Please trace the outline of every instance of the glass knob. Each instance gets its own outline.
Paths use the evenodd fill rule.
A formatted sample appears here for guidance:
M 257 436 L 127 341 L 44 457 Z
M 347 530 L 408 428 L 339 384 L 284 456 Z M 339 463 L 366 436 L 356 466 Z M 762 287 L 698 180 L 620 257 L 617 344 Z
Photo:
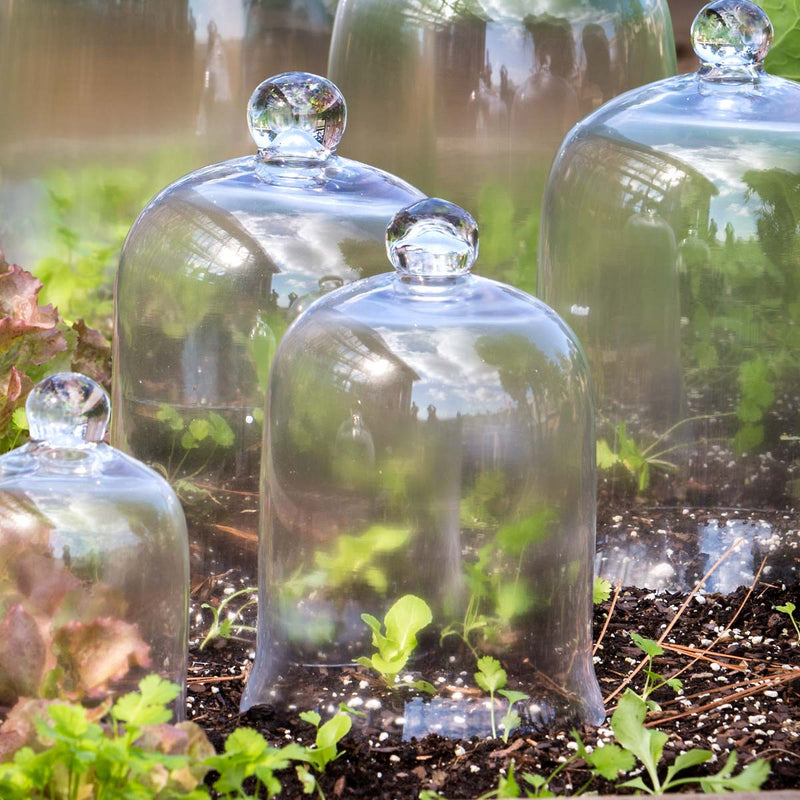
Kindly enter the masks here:
M 55 447 L 75 447 L 91 442 L 103 442 L 110 416 L 110 401 L 107 393 L 99 384 L 87 377 L 77 373 L 58 373 L 43 380 L 31 391 L 26 402 L 26 409 L 31 439 L 35 441 L 43 441 Z
M 431 276 L 461 275 L 469 272 L 478 254 L 478 226 L 472 216 L 457 205 L 437 198 L 427 198 L 397 212 L 387 228 L 386 240 L 387 254 L 400 275 Z
M 287 72 L 272 77 L 261 83 L 250 96 L 247 115 L 250 132 L 257 146 L 261 160 L 324 160 L 336 149 L 346 126 L 346 105 L 342 94 L 332 82 L 317 75 L 301 72 Z
M 759 67 L 765 59 L 772 40 L 773 28 L 768 16 L 759 6 L 746 0 L 717 0 L 702 8 L 693 22 L 691 32 L 693 47 L 702 64 L 714 67 Z

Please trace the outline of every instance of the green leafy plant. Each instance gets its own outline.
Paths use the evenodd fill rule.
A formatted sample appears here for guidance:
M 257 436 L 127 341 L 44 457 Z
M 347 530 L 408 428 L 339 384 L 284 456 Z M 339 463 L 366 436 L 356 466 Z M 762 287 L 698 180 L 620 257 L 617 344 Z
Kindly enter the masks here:
M 633 755 L 643 765 L 649 782 L 640 776 L 621 783 L 620 788 L 632 788 L 652 795 L 663 794 L 680 786 L 699 783 L 704 791 L 758 791 L 770 773 L 769 763 L 761 758 L 749 764 L 737 775 L 732 775 L 738 758 L 735 753 L 731 753 L 725 765 L 714 775 L 704 778 L 681 775 L 691 768 L 708 762 L 714 758 L 712 751 L 695 748 L 680 754 L 661 777 L 659 769 L 664 747 L 668 739 L 667 733 L 645 727 L 644 722 L 648 708 L 647 703 L 629 688 L 621 698 L 611 720 L 611 728 L 619 745 Z
M 276 771 L 288 768 L 295 761 L 306 762 L 306 749 L 297 743 L 290 743 L 281 748 L 271 747 L 260 733 L 246 728 L 237 728 L 227 739 L 222 753 L 208 758 L 204 762 L 206 766 L 217 771 L 219 775 L 213 785 L 218 796 L 228 798 L 244 798 L 252 796 L 261 796 L 262 789 L 268 797 L 273 797 L 281 792 L 282 786 L 279 778 L 275 775 Z M 255 779 L 254 795 L 249 794 L 244 787 L 245 780 Z
M 644 671 L 646 679 L 640 695 L 647 708 L 653 710 L 661 710 L 656 702 L 650 699 L 651 694 L 666 685 L 675 692 L 681 691 L 683 684 L 678 678 L 666 678 L 653 670 L 653 658 L 663 655 L 664 650 L 658 643 L 651 639 L 642 636 L 635 632 L 630 632 L 629 634 L 635 645 L 647 655 L 648 663 Z
M 783 0 L 763 0 L 760 4 L 770 18 L 775 32 L 775 36 L 765 62 L 766 69 L 771 73 L 795 80 L 800 80 L 800 62 L 797 57 L 800 50 L 800 7 L 796 2 L 787 2 Z
M 110 709 L 111 725 L 103 727 L 97 720 L 105 709 L 90 711 L 79 705 L 59 702 L 33 704 L 29 701 L 13 709 L 4 727 L 10 725 L 18 732 L 25 731 L 24 744 L 16 750 L 12 761 L 0 765 L 0 795 L 6 800 L 76 800 L 83 798 L 134 800 L 186 798 L 198 800 L 209 796 L 201 784 L 209 768 L 205 761 L 214 751 L 201 729 L 194 723 L 166 724 L 171 715 L 168 706 L 180 692 L 178 687 L 152 674 L 140 682 L 138 691 L 122 696 Z
M 321 717 L 318 712 L 314 711 L 301 712 L 299 715 L 302 720 L 314 726 L 317 730 L 314 747 L 305 748 L 303 757 L 317 772 L 324 772 L 328 764 L 343 754 L 338 749 L 338 743 L 350 732 L 352 725 L 351 715 L 345 711 L 341 710 L 323 724 L 321 724 Z
M 198 649 L 203 650 L 209 642 L 217 638 L 228 639 L 235 633 L 256 633 L 257 629 L 253 626 L 245 624 L 242 620 L 243 611 L 258 605 L 257 587 L 246 587 L 224 597 L 217 606 L 206 603 L 202 604 L 201 608 L 209 610 L 212 615 L 212 619 L 207 632 Z M 234 610 L 231 604 L 244 597 L 249 598 Z
M 368 625 L 372 632 L 372 644 L 378 651 L 370 657 L 359 657 L 356 662 L 375 671 L 381 676 L 388 687 L 394 687 L 398 675 L 405 667 L 417 645 L 417 634 L 431 623 L 433 619 L 431 609 L 423 599 L 411 594 L 399 598 L 386 613 L 382 627 L 380 620 L 369 614 L 362 614 L 361 618 Z M 427 681 L 418 681 L 409 685 L 415 688 L 432 693 L 436 690 Z M 383 626 L 385 633 L 380 632 Z
M 593 584 L 593 602 L 595 605 L 604 603 L 611 598 L 612 586 L 610 582 L 604 578 L 600 577 L 595 577 Z
M 478 671 L 474 675 L 476 682 L 481 689 L 490 695 L 490 716 L 493 739 L 497 737 L 494 702 L 495 693 L 500 694 L 508 700 L 508 708 L 501 722 L 504 731 L 503 740 L 507 743 L 509 735 L 520 725 L 521 720 L 520 715 L 513 709 L 516 702 L 529 699 L 528 694 L 505 689 L 507 682 L 507 674 L 498 660 L 491 656 L 483 656 L 477 660 Z
M 225 419 L 217 413 L 210 411 L 194 416 L 187 420 L 171 405 L 164 403 L 157 408 L 156 419 L 164 425 L 171 435 L 170 453 L 166 464 L 158 464 L 154 465 L 173 486 L 176 492 L 182 500 L 189 501 L 200 495 L 205 496 L 208 492 L 193 482 L 202 472 L 214 456 L 218 449 L 230 449 L 235 442 L 235 434 Z M 198 454 L 192 461 L 190 467 L 186 466 L 195 450 Z
M 535 592 L 522 578 L 522 563 L 528 548 L 549 537 L 554 514 L 548 509 L 541 509 L 518 520 L 499 527 L 489 541 L 478 549 L 476 561 L 464 564 L 464 579 L 469 592 L 469 597 L 463 618 L 446 626 L 441 633 L 441 640 L 453 635 L 459 636 L 478 659 L 478 640 L 482 639 L 489 644 L 506 629 L 515 618 L 530 611 L 536 601 Z
M 776 607 L 777 611 L 787 614 L 795 630 L 798 642 L 800 644 L 800 627 L 794 616 L 794 612 L 796 609 L 795 603 L 788 601 L 784 604 Z

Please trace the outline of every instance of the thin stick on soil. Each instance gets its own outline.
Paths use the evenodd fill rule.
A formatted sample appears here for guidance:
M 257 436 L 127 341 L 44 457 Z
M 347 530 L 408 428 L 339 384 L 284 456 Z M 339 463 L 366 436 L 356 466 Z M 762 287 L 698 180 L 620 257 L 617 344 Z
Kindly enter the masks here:
M 739 537 L 724 552 L 696 584 L 674 616 L 666 626 L 657 643 L 661 645 L 677 623 L 681 616 L 700 589 L 710 577 L 731 553 L 744 541 L 744 537 Z M 648 663 L 648 659 L 645 655 L 640 662 L 626 677 L 615 690 L 608 695 L 604 700 L 606 704 L 624 690 L 630 684 L 632 680 Z

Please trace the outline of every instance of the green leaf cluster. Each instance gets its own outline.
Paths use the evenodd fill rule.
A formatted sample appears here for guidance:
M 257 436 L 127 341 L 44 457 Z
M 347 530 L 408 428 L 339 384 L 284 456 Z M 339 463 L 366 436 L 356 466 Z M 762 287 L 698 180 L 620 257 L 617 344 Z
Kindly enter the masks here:
M 760 5 L 768 15 L 773 25 L 775 36 L 765 62 L 765 67 L 770 73 L 794 80 L 800 80 L 800 4 L 795 0 L 760 0 Z
M 343 711 L 339 712 L 323 724 L 321 724 L 321 716 L 316 711 L 300 712 L 300 718 L 317 728 L 314 747 L 304 749 L 303 760 L 307 761 L 317 772 L 323 772 L 329 763 L 336 759 L 342 754 L 338 749 L 338 744 L 351 729 L 352 723 L 350 714 Z
M 508 703 L 507 711 L 501 722 L 503 729 L 503 741 L 507 742 L 510 734 L 520 725 L 521 719 L 519 714 L 514 708 L 515 703 L 530 698 L 526 693 L 504 689 L 507 683 L 507 674 L 497 659 L 491 656 L 483 656 L 477 660 L 478 671 L 474 675 L 476 682 L 481 689 L 490 695 L 490 716 L 493 739 L 497 737 L 495 719 L 494 698 L 496 692 L 507 699 Z
M 648 661 L 647 667 L 644 671 L 646 677 L 646 681 L 640 696 L 650 710 L 660 710 L 658 704 L 649 698 L 651 694 L 666 685 L 675 692 L 679 692 L 683 686 L 682 682 L 676 678 L 666 678 L 653 670 L 653 658 L 664 654 L 664 650 L 656 641 L 642 636 L 634 631 L 629 634 L 635 645 L 646 654 Z
M 371 614 L 362 614 L 361 618 L 368 625 L 372 632 L 372 645 L 378 650 L 370 657 L 363 657 L 356 659 L 357 663 L 372 669 L 382 676 L 387 686 L 393 687 L 400 671 L 404 669 L 410 657 L 417 646 L 417 634 L 432 622 L 432 611 L 424 600 L 414 595 L 409 594 L 398 599 L 386 613 L 383 624 Z M 418 682 L 412 686 L 428 691 L 434 688 L 424 682 Z M 385 632 L 381 631 L 382 626 Z

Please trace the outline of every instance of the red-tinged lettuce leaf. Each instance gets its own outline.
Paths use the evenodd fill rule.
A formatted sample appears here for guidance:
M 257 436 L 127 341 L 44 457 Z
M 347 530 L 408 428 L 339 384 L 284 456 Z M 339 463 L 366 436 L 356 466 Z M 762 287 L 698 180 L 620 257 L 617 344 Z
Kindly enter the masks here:
M 11 705 L 21 697 L 37 696 L 44 677 L 47 659 L 48 648 L 39 624 L 35 618 L 18 603 L 9 608 L 0 626 L 0 704 Z
M 165 724 L 146 727 L 136 744 L 146 750 L 170 755 L 189 756 L 190 762 L 179 769 L 171 770 L 164 784 L 166 788 L 183 793 L 190 791 L 201 783 L 210 769 L 202 763 L 217 753 L 201 727 L 195 723 L 186 721 L 176 724 Z
M 19 591 L 28 601 L 34 611 L 51 617 L 57 612 L 66 594 L 81 589 L 81 583 L 57 560 L 49 556 L 29 551 L 23 551 L 13 561 L 10 566 Z
M 13 365 L 6 374 L 0 378 L 0 429 L 5 428 L 9 423 L 15 410 L 23 404 L 26 397 L 32 386 L 32 381 L 25 375 L 19 372 Z
M 56 631 L 53 638 L 53 645 L 59 665 L 64 671 L 68 690 L 80 696 L 102 696 L 109 689 L 109 684 L 123 679 L 133 667 L 150 667 L 149 647 L 141 637 L 137 626 L 112 617 L 102 617 L 86 623 L 75 621 L 69 622 Z
M 77 334 L 77 340 L 72 357 L 72 370 L 83 374 L 102 384 L 108 389 L 110 388 L 111 374 L 111 346 L 99 331 L 86 327 L 84 320 L 80 319 L 71 326 Z
M 765 62 L 765 67 L 770 73 L 794 80 L 800 80 L 800 0 L 759 0 L 759 4 L 769 16 L 773 25 L 774 33 L 773 42 Z
M 39 743 L 35 724 L 37 720 L 45 717 L 49 705 L 57 701 L 41 699 L 23 698 L 15 704 L 0 727 L 0 763 L 12 760 L 15 752 L 21 748 L 27 746 L 37 751 L 42 749 Z
M 41 282 L 16 264 L 0 267 L 0 352 L 7 368 L 16 365 L 20 371 L 26 371 L 18 362 L 28 361 L 36 365 L 40 365 L 51 359 L 59 352 L 65 350 L 67 346 L 57 312 L 52 306 L 38 306 L 38 294 L 42 286 Z

